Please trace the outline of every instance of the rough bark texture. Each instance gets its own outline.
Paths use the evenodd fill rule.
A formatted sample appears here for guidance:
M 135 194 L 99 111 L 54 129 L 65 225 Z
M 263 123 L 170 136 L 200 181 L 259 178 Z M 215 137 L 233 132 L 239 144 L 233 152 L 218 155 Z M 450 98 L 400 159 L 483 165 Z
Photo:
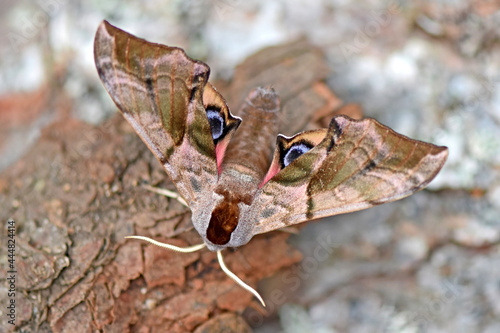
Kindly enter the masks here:
M 0 176 L 0 212 L 3 222 L 12 217 L 16 223 L 17 312 L 16 329 L 26 332 L 91 332 L 97 330 L 108 332 L 251 332 L 242 315 L 247 307 L 261 307 L 252 295 L 234 283 L 220 270 L 215 254 L 206 250 L 190 254 L 178 254 L 135 240 L 125 240 L 125 236 L 139 234 L 180 246 L 199 243 L 200 238 L 191 226 L 189 210 L 177 202 L 144 189 L 141 183 L 174 190 L 173 186 L 157 161 L 121 116 L 117 115 L 99 127 L 69 119 L 57 122 L 45 128 L 37 144 L 21 159 Z M 220 83 L 220 89 L 233 108 L 250 89 L 257 85 L 271 85 L 279 88 L 286 114 L 308 117 L 299 121 L 317 120 L 315 127 L 320 125 L 343 105 L 321 81 L 328 75 L 321 54 L 304 41 L 267 50 L 253 56 L 240 67 L 230 88 Z M 257 286 L 258 281 L 300 261 L 302 254 L 287 244 L 288 233 L 274 232 L 256 237 L 248 245 L 234 251 L 225 251 L 225 261 L 235 274 L 251 285 Z M 1 247 L 1 276 L 7 276 L 6 247 Z M 299 87 L 282 83 L 302 75 L 308 76 Z M 6 317 L 2 315 L 0 333 L 13 331 L 14 327 L 6 323 Z M 302 61 L 312 61 L 316 69 L 311 73 Z M 360 109 L 352 105 L 344 109 L 355 114 Z

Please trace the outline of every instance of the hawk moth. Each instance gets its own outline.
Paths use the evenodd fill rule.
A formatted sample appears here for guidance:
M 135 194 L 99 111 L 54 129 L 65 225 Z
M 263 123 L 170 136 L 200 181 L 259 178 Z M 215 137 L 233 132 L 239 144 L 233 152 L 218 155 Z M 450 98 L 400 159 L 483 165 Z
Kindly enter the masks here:
M 354 120 L 344 116 L 334 116 L 328 128 L 298 133 L 290 138 L 278 134 L 280 115 L 279 96 L 273 89 L 256 87 L 248 96 L 240 111 L 241 118 L 232 115 L 224 99 L 208 81 L 210 70 L 206 64 L 189 58 L 182 49 L 148 42 L 127 33 L 104 21 L 99 27 L 95 36 L 94 53 L 98 73 L 106 89 L 124 116 L 162 165 L 192 212 L 192 221 L 204 244 L 183 251 L 193 251 L 205 246 L 212 251 L 217 251 L 220 263 L 226 272 L 220 251 L 228 247 L 239 247 L 250 241 L 253 236 L 306 221 L 332 215 L 356 211 L 405 197 L 425 187 L 437 174 L 445 163 L 448 153 L 447 148 L 411 139 L 396 132 L 373 119 Z M 181 250 L 164 243 L 162 246 L 175 250 Z M 230 276 L 238 282 L 242 283 L 236 276 Z

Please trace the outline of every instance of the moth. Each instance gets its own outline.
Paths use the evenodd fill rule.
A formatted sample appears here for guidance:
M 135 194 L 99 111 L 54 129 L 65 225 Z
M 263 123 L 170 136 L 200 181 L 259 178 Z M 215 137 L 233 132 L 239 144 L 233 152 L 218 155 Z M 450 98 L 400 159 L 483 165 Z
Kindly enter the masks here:
M 256 87 L 248 96 L 240 111 L 241 118 L 232 115 L 224 99 L 208 81 L 210 70 L 206 64 L 189 58 L 182 49 L 148 42 L 125 32 L 104 21 L 98 27 L 94 43 L 94 54 L 97 71 L 106 89 L 126 119 L 162 165 L 192 213 L 192 224 L 203 240 L 203 244 L 183 249 L 139 236 L 132 236 L 172 250 L 188 252 L 206 247 L 217 254 L 222 269 L 233 279 L 256 296 L 264 304 L 258 293 L 225 268 L 221 252 L 225 248 L 242 246 L 250 241 L 253 236 L 314 219 L 359 210 L 403 198 L 425 187 L 437 174 L 445 163 L 448 153 L 447 148 L 411 139 L 396 132 L 373 119 L 354 120 L 344 116 L 334 116 L 328 128 L 302 132 L 291 137 L 278 135 L 280 116 L 279 97 L 273 89 Z

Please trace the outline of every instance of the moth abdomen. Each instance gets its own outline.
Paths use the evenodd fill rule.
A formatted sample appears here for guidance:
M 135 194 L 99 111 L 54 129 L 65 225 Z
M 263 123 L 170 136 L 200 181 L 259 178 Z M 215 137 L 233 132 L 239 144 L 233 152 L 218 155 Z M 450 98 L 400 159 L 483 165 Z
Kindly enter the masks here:
M 246 100 L 246 103 L 253 108 L 266 112 L 270 113 L 274 113 L 279 111 L 280 107 L 280 103 L 278 95 L 273 88 L 267 88 L 257 87 L 250 92 Z
M 228 145 L 226 155 L 223 162 L 222 168 L 224 173 L 224 169 L 251 170 L 254 177 L 260 181 L 264 176 L 271 162 L 273 149 L 273 142 L 279 127 L 280 114 L 279 109 L 279 98 L 277 94 L 273 89 L 267 88 L 256 88 L 250 92 L 244 104 L 240 110 L 239 115 L 244 119 Z

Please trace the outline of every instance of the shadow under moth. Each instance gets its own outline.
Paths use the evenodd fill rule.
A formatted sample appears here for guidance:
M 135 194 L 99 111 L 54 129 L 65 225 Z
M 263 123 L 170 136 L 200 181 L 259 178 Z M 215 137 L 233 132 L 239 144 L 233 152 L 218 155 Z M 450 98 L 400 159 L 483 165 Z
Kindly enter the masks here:
M 190 252 L 206 247 L 216 252 L 222 268 L 230 277 L 252 293 L 265 305 L 259 294 L 230 271 L 224 264 L 221 252 L 225 248 L 242 246 L 250 241 L 253 236 L 313 219 L 360 210 L 405 197 L 425 187 L 437 174 L 445 162 L 448 154 L 447 148 L 411 139 L 400 134 L 372 119 L 354 120 L 342 115 L 333 117 L 328 128 L 302 132 L 290 137 L 278 134 L 280 115 L 279 97 L 273 89 L 257 87 L 250 92 L 240 111 L 241 118 L 232 115 L 224 99 L 208 81 L 210 69 L 205 63 L 189 58 L 182 49 L 148 42 L 127 33 L 103 21 L 98 28 L 94 44 L 95 62 L 100 79 L 123 115 L 159 161 L 175 185 L 181 197 L 192 212 L 192 223 L 203 240 L 202 244 L 184 249 L 140 236 L 132 236 L 175 251 Z

